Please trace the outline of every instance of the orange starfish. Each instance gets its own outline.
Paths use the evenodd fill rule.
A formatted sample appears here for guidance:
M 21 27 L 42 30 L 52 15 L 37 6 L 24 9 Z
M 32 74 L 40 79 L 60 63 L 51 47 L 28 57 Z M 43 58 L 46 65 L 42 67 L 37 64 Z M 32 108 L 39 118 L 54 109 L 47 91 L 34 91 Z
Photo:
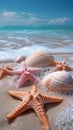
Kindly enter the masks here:
M 19 99 L 22 100 L 21 104 L 19 105 L 8 114 L 7 117 L 8 120 L 11 120 L 15 118 L 25 111 L 30 108 L 34 109 L 34 110 L 37 114 L 40 120 L 43 125 L 45 130 L 49 130 L 49 126 L 48 119 L 45 112 L 44 107 L 44 103 L 48 103 L 61 102 L 62 100 L 62 98 L 49 96 L 43 94 L 42 95 L 34 84 L 31 89 L 31 90 L 25 92 L 21 91 L 23 92 L 19 91 L 9 91 L 9 94 L 14 97 Z
M 0 68 L 0 79 L 4 78 L 3 77 L 3 76 L 8 75 L 12 76 L 13 74 L 12 75 L 9 71 L 13 70 L 13 69 L 5 65 L 4 64 L 2 68 Z
M 57 66 L 53 68 L 52 71 L 56 71 L 65 70 L 69 71 L 73 70 L 73 67 L 70 67 L 70 66 L 66 64 L 66 60 L 65 59 L 60 63 L 55 65 Z

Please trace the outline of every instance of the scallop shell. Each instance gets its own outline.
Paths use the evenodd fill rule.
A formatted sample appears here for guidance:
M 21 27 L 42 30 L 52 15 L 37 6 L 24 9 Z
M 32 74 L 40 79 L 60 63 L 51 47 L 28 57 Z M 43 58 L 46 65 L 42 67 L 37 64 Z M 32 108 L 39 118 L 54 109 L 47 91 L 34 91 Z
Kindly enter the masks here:
M 63 92 L 67 91 L 65 92 L 73 90 L 73 79 L 70 73 L 65 71 L 56 71 L 58 72 L 54 72 L 47 75 L 43 77 L 42 82 L 42 84 L 48 88 L 49 90 L 54 91 L 63 91 Z
M 32 53 L 26 58 L 25 63 L 29 66 L 36 67 L 40 67 L 49 66 L 54 64 L 54 60 L 53 56 L 48 53 L 49 52 L 43 51 L 38 50 Z

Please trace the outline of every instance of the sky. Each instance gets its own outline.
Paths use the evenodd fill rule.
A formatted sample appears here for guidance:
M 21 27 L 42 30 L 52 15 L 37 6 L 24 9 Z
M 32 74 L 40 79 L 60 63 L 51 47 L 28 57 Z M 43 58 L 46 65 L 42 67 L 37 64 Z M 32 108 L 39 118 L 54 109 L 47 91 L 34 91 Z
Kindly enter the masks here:
M 52 25 L 67 24 L 72 25 L 73 23 L 73 0 L 3 0 L 1 1 L 0 2 L 0 25 L 28 25 L 26 26 L 31 25 Z

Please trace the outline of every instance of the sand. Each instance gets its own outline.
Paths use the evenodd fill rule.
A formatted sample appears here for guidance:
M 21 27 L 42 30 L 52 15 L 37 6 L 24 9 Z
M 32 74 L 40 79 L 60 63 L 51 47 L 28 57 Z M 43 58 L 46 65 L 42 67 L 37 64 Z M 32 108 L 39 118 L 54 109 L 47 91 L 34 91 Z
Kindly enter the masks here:
M 16 88 L 17 78 L 15 81 L 15 75 L 14 77 L 10 76 L 5 76 L 4 78 L 0 80 L 0 130 L 35 130 L 33 129 L 38 130 L 43 130 L 42 124 L 41 124 L 39 119 L 36 114 L 33 110 L 29 110 L 25 112 L 19 116 L 14 120 L 10 122 L 8 122 L 7 118 L 6 120 L 6 115 L 14 108 L 20 103 L 20 101 L 13 98 L 8 94 L 8 90 L 23 90 L 21 91 L 26 90 L 24 91 L 29 90 L 30 90 L 32 84 L 30 83 L 25 84 L 24 87 L 17 89 Z M 38 89 L 44 93 L 53 95 L 62 97 L 63 98 L 63 102 L 58 104 L 49 104 L 45 105 L 45 109 L 48 119 L 50 126 L 50 130 L 61 130 L 56 126 L 55 121 L 56 117 L 58 113 L 62 111 L 63 107 L 64 109 L 68 103 L 72 98 L 73 100 L 73 94 L 68 93 L 68 96 L 67 94 L 53 93 L 54 92 L 50 93 L 49 93 L 45 87 L 41 87 Z M 64 58 L 66 58 L 68 64 L 72 65 L 73 63 L 73 54 L 56 54 L 54 55 L 56 59 L 56 60 L 60 61 Z M 5 63 L 6 64 L 11 67 L 15 67 L 14 68 L 18 65 L 15 63 L 11 63 L 7 62 L 9 63 Z M 73 72 L 69 72 L 71 73 L 72 76 L 73 74 Z M 2 64 L 0 64 L 1 67 L 4 63 Z

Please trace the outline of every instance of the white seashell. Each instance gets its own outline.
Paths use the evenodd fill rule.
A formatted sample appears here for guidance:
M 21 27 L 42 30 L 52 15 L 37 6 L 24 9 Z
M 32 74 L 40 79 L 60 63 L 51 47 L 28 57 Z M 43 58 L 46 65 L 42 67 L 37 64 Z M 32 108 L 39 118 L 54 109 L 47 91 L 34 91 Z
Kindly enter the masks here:
M 38 50 L 32 53 L 26 58 L 25 63 L 29 66 L 36 67 L 40 67 L 49 66 L 54 64 L 54 60 L 53 56 L 49 54 L 49 53 L 45 51 Z
M 54 72 L 47 75 L 43 77 L 42 82 L 42 84 L 48 88 L 48 90 L 55 91 L 69 91 L 73 90 L 73 79 L 70 73 L 65 71 L 56 71 L 58 72 Z

